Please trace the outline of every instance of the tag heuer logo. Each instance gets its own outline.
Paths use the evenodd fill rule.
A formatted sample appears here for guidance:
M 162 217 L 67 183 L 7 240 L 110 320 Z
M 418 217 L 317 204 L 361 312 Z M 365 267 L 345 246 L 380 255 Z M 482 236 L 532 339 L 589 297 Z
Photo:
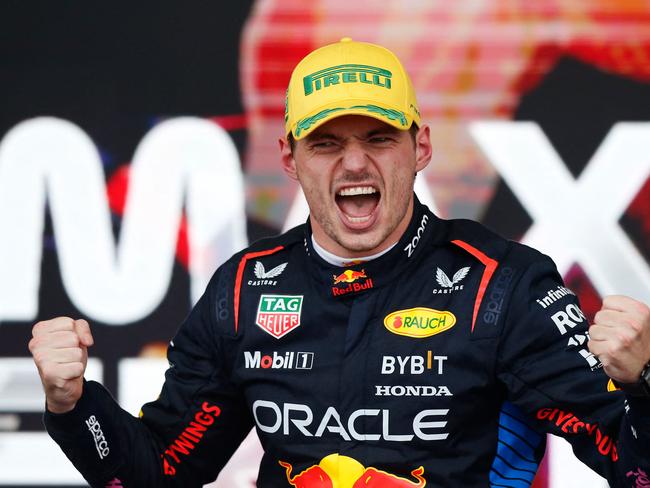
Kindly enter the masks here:
M 303 296 L 277 295 L 261 295 L 256 318 L 256 324 L 262 328 L 266 332 L 279 339 L 300 325 L 300 321 Z
M 256 261 L 254 269 L 254 274 L 257 280 L 249 280 L 247 284 L 250 286 L 273 285 L 277 285 L 277 281 L 272 279 L 277 277 L 281 275 L 284 271 L 288 263 L 283 263 L 273 268 L 268 271 L 266 271 L 264 266 L 262 262 Z
M 436 271 L 436 280 L 442 289 L 433 289 L 433 294 L 444 294 L 463 289 L 464 285 L 458 285 L 458 283 L 462 281 L 470 271 L 470 267 L 463 267 L 456 272 L 451 279 L 438 267 Z

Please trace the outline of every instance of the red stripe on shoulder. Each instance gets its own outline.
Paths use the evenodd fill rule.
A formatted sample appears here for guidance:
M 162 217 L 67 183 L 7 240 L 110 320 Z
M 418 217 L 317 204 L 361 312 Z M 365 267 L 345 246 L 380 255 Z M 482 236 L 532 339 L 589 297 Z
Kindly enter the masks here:
M 485 267 L 480 283 L 474 306 L 471 330 L 473 333 L 479 309 L 490 281 L 499 263 L 495 260 L 489 257 L 481 251 L 467 243 L 461 240 L 453 240 L 452 243 L 462 248 L 481 262 Z
M 235 331 L 237 334 L 238 328 L 239 305 L 242 281 L 245 266 L 248 260 L 273 254 L 283 249 L 283 246 L 278 246 L 272 249 L 244 254 L 239 263 L 236 275 L 234 290 L 234 309 Z

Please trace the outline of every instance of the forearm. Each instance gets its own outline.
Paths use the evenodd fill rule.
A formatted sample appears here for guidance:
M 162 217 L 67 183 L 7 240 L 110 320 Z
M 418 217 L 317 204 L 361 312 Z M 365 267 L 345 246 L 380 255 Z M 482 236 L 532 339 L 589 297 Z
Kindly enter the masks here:
M 118 478 L 124 488 L 130 487 L 163 486 L 160 450 L 151 432 L 138 420 L 123 410 L 102 386 L 94 382 L 85 382 L 84 393 L 72 411 L 63 414 L 45 413 L 44 420 L 47 431 L 91 486 L 103 488 L 113 479 Z

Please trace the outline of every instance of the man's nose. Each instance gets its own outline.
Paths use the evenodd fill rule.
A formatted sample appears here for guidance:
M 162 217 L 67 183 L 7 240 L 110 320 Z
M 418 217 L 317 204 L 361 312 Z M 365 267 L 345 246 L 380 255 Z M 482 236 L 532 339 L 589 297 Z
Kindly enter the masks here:
M 342 157 L 342 164 L 343 168 L 349 171 L 356 172 L 361 171 L 366 169 L 369 162 L 369 160 L 367 152 L 361 143 L 353 142 L 346 145 Z

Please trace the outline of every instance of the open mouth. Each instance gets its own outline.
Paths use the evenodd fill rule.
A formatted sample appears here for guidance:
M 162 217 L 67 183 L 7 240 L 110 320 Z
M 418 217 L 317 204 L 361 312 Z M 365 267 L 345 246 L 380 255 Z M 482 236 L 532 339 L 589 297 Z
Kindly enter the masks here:
M 342 215 L 347 222 L 353 226 L 362 226 L 370 221 L 379 202 L 381 195 L 379 191 L 373 186 L 356 186 L 339 189 L 335 197 L 336 203 Z

